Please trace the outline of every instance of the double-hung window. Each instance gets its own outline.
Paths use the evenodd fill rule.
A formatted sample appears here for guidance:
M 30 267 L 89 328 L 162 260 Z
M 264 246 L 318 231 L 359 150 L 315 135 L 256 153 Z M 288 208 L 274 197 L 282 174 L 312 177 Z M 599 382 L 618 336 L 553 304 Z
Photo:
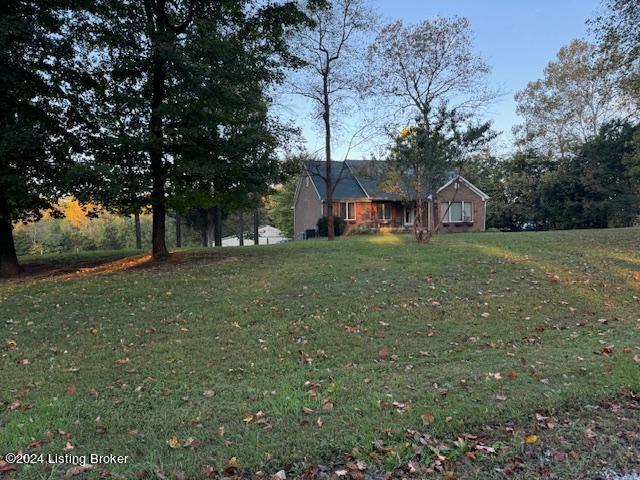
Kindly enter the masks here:
M 472 202 L 464 201 L 459 202 L 454 202 L 442 203 L 441 205 L 442 223 L 454 223 L 471 222 L 473 221 L 472 214 Z
M 341 202 L 340 205 L 340 216 L 344 218 L 346 220 L 355 220 L 355 203 L 353 202 Z
M 390 203 L 382 203 L 377 205 L 376 216 L 377 220 L 383 221 L 387 221 L 391 220 L 392 216 L 392 207 Z

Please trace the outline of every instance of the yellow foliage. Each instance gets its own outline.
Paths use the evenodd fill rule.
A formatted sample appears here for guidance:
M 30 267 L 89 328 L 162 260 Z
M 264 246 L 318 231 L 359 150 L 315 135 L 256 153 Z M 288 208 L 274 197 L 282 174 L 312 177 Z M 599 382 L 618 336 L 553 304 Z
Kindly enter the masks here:
M 89 220 L 86 215 L 79 203 L 75 198 L 71 197 L 63 199 L 58 203 L 60 208 L 64 213 L 65 218 L 75 227 L 78 228 L 85 226 Z
M 399 138 L 404 138 L 408 136 L 413 132 L 414 128 L 410 126 L 405 126 L 401 131 L 399 135 Z

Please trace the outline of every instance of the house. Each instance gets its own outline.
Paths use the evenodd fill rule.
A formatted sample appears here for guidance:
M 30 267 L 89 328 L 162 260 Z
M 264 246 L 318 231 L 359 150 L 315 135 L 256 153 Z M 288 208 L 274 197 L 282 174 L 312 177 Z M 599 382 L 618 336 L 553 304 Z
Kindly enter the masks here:
M 332 161 L 332 178 L 334 186 L 333 203 L 334 214 L 343 217 L 347 225 L 346 232 L 412 231 L 415 219 L 415 204 L 389 188 L 381 167 L 383 162 L 363 160 Z M 461 175 L 451 175 L 449 180 L 437 190 L 435 198 L 425 199 L 424 226 L 432 231 L 436 224 L 432 212 L 442 219 L 437 231 L 456 232 L 485 231 L 487 195 Z M 294 239 L 302 239 L 314 235 L 319 217 L 326 216 L 326 185 L 324 178 L 327 164 L 323 161 L 306 161 L 299 179 L 294 198 Z

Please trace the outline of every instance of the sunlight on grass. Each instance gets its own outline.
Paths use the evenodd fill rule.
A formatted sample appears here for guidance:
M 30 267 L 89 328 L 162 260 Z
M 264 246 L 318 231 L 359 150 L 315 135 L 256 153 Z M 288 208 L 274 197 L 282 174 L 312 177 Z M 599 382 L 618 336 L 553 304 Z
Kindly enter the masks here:
M 381 233 L 377 235 L 373 235 L 369 237 L 368 242 L 377 245 L 400 245 L 404 243 L 403 238 L 399 235 L 386 232 L 387 233 Z

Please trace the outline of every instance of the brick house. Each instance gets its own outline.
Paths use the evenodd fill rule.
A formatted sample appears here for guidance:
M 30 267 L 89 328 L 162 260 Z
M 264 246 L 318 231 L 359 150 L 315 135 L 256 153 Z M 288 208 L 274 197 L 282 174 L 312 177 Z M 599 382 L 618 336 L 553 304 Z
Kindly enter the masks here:
M 332 174 L 334 187 L 334 213 L 344 218 L 347 225 L 346 232 L 412 231 L 415 219 L 415 202 L 404 199 L 385 185 L 386 181 L 380 169 L 381 162 L 362 160 L 348 160 L 332 163 Z M 438 231 L 456 232 L 485 231 L 485 224 L 487 195 L 461 175 L 452 175 L 449 181 L 437 190 L 435 199 L 429 198 L 425 208 L 424 225 L 431 230 L 436 223 L 431 212 L 443 218 Z M 294 198 L 294 239 L 304 239 L 311 230 L 316 230 L 318 218 L 326 215 L 326 185 L 324 179 L 326 164 L 322 161 L 306 161 L 299 179 Z

